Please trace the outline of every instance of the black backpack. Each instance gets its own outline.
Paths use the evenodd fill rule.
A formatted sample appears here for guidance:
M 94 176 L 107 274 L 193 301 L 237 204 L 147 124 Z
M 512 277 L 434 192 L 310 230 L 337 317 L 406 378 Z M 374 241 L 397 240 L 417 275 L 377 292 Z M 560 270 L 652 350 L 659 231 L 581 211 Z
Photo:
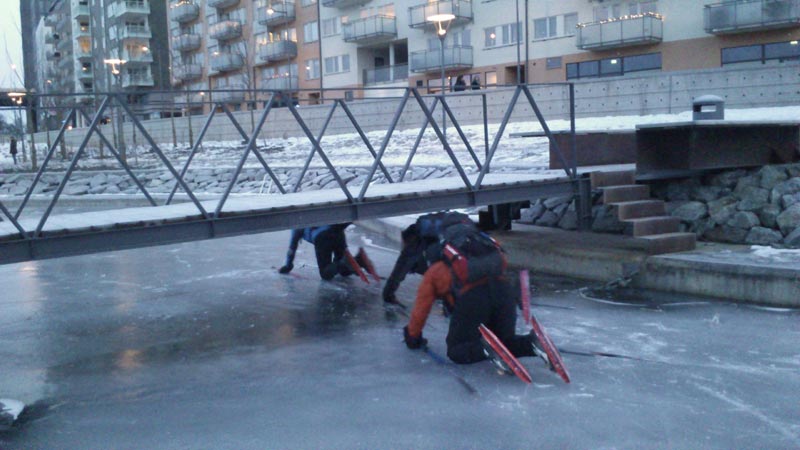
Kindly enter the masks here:
M 424 247 L 423 251 L 425 259 L 429 265 L 441 259 L 442 251 L 442 244 L 446 230 L 453 225 L 465 225 L 474 227 L 474 224 L 468 216 L 462 213 L 446 211 L 423 215 L 419 217 L 416 222 L 416 228 L 418 235 L 422 238 Z
M 467 290 L 474 284 L 501 277 L 507 268 L 507 260 L 503 249 L 495 239 L 477 229 L 473 223 L 452 225 L 445 230 L 443 238 L 442 258 L 452 270 L 454 286 Z

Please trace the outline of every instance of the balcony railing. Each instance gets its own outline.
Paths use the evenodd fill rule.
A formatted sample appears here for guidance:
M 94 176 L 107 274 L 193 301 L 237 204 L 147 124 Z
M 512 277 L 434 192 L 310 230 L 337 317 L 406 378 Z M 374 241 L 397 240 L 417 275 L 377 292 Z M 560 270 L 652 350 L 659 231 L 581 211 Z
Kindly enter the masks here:
M 191 33 L 186 33 L 172 38 L 172 43 L 173 49 L 180 52 L 184 52 L 193 51 L 199 49 L 201 45 L 201 39 L 200 35 Z
M 122 88 L 143 87 L 150 87 L 154 86 L 154 81 L 151 73 L 145 74 L 129 74 L 123 75 L 122 80 Z
M 77 75 L 78 79 L 83 80 L 89 80 L 93 79 L 93 71 L 90 69 L 83 70 L 85 69 L 82 67 L 78 67 L 76 70 Z
M 259 49 L 259 55 L 262 60 L 268 62 L 279 61 L 297 57 L 297 46 L 295 42 L 287 40 L 283 40 L 281 41 L 275 41 L 262 45 Z
M 146 15 L 149 15 L 151 11 L 149 0 L 117 0 L 111 4 L 110 13 L 111 17 L 121 18 Z
M 74 18 L 79 20 L 82 19 L 86 19 L 90 18 L 90 9 L 88 4 L 76 4 L 73 10 L 73 14 Z
M 213 71 L 222 72 L 237 70 L 244 66 L 244 59 L 242 55 L 237 53 L 218 53 L 220 54 L 213 55 L 210 60 L 210 66 Z
M 369 85 L 373 84 L 386 83 L 397 81 L 407 80 L 408 76 L 408 64 L 403 64 L 401 65 L 387 66 L 370 69 L 364 69 L 364 73 L 363 76 L 365 84 Z
M 188 81 L 197 79 L 202 77 L 203 72 L 201 64 L 185 64 L 176 66 L 174 72 L 176 79 L 183 81 Z
M 270 26 L 282 25 L 294 21 L 296 17 L 295 10 L 295 6 L 294 2 L 275 0 L 272 4 L 261 8 L 258 11 L 258 19 L 260 24 Z
M 280 77 L 269 78 L 262 81 L 262 88 L 265 89 L 279 90 L 283 91 L 290 90 L 294 90 L 298 89 L 299 81 L 297 76 L 278 76 Z
M 85 50 L 79 47 L 76 47 L 75 54 L 76 58 L 80 60 L 89 60 L 93 59 L 93 55 L 90 49 Z
M 578 24 L 576 47 L 585 50 L 603 50 L 629 46 L 653 44 L 661 42 L 663 35 L 663 17 L 653 12 L 635 16 L 626 16 L 601 22 Z
M 188 0 L 183 0 L 171 6 L 171 17 L 173 21 L 180 23 L 187 23 L 196 20 L 199 16 L 200 7 L 192 1 Z
M 411 71 L 416 73 L 438 71 L 442 66 L 441 49 L 435 50 L 426 50 L 413 52 L 410 54 L 411 60 Z M 470 46 L 452 46 L 444 48 L 444 68 L 449 69 L 468 68 L 473 66 L 473 48 Z
M 149 39 L 153 36 L 148 26 L 140 25 L 129 25 L 123 27 L 120 32 L 120 39 Z
M 233 86 L 222 87 L 218 87 L 219 91 L 216 90 L 211 92 L 212 101 L 227 103 L 242 103 L 245 99 L 247 86 L 241 85 L 231 85 Z M 234 91 L 224 91 L 228 89 L 236 90 Z
M 451 21 L 450 26 L 472 22 L 473 18 L 472 3 L 468 0 L 443 0 L 441 1 L 430 2 L 415 6 L 409 8 L 409 26 L 412 28 L 431 28 L 435 27 L 435 23 L 427 20 L 428 17 L 441 14 L 452 14 L 456 17 Z
M 238 20 L 225 20 L 216 23 L 209 27 L 209 34 L 212 39 L 223 41 L 237 38 L 242 36 L 242 23 Z
M 240 3 L 240 0 L 207 0 L 207 6 L 222 9 L 234 6 Z
M 715 34 L 724 34 L 757 31 L 781 28 L 800 27 L 800 0 L 746 0 L 744 1 L 734 1 L 705 5 L 704 12 L 704 25 L 706 33 Z
M 322 0 L 322 5 L 326 7 L 341 8 L 348 8 L 354 6 L 362 5 L 369 2 L 371 0 Z
M 153 56 L 151 52 L 140 51 L 133 53 L 126 50 L 122 52 L 122 57 L 121 59 L 125 60 L 129 64 L 148 64 L 153 62 Z
M 87 25 L 81 25 L 77 27 L 76 27 L 74 31 L 74 34 L 75 38 L 90 38 L 91 36 L 91 30 L 89 26 Z
M 344 41 L 364 44 L 377 42 L 394 39 L 397 35 L 396 18 L 392 16 L 382 15 L 376 15 L 351 21 L 343 25 L 343 31 Z

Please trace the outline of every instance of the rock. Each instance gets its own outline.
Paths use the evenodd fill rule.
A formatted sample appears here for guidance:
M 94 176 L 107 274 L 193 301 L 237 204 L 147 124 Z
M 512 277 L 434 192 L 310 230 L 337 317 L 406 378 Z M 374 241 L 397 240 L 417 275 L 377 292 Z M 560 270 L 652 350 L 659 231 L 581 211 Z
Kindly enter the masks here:
M 90 194 L 98 194 L 102 193 L 106 190 L 106 186 L 104 185 L 92 186 L 90 185 L 88 192 Z
M 755 213 L 748 211 L 739 211 L 732 215 L 730 219 L 727 221 L 726 225 L 730 227 L 746 229 L 748 230 L 756 226 L 760 226 L 760 221 L 758 217 Z
M 745 243 L 753 245 L 769 245 L 780 242 L 783 238 L 783 235 L 778 231 L 768 228 L 757 226 L 750 229 L 745 238 Z
M 769 228 L 777 228 L 777 219 L 778 215 L 782 212 L 781 208 L 776 205 L 770 204 L 766 204 L 758 213 L 758 215 L 762 226 Z
M 119 188 L 115 185 L 111 184 L 113 185 L 108 185 L 105 190 L 104 193 L 109 194 L 116 194 L 121 192 Z
M 677 217 L 686 222 L 693 222 L 707 216 L 708 212 L 707 205 L 701 202 L 691 201 L 683 204 L 672 211 L 671 214 L 673 217 Z
M 706 240 L 717 242 L 737 243 L 738 244 L 743 244 L 749 230 L 741 228 L 735 228 L 723 225 L 724 226 L 717 226 L 706 232 L 703 236 Z
M 734 193 L 741 197 L 740 193 L 745 187 L 750 186 L 759 187 L 760 180 L 758 176 L 753 174 L 754 175 L 749 175 L 742 177 L 738 180 L 734 189 Z
M 83 195 L 88 193 L 89 189 L 89 185 L 85 184 L 70 184 L 65 187 L 63 193 L 67 195 Z
M 737 209 L 741 211 L 754 211 L 760 209 L 768 203 L 770 195 L 770 191 L 756 186 L 745 185 L 742 189 L 737 192 L 737 194 L 741 200 L 737 205 Z
M 540 218 L 536 220 L 535 224 L 539 226 L 552 227 L 556 226 L 559 221 L 559 217 L 553 212 L 548 210 L 544 212 Z
M 717 186 L 694 186 L 690 191 L 689 195 L 691 200 L 701 201 L 705 203 L 715 200 L 723 196 L 725 192 L 728 192 L 728 190 L 724 188 Z
M 683 229 L 694 233 L 700 236 L 704 235 L 707 231 L 713 229 L 717 224 L 713 220 L 709 218 L 704 218 L 691 223 L 689 227 Z M 685 228 L 685 224 L 682 223 L 681 226 Z
M 800 178 L 792 178 L 784 182 L 778 184 L 772 189 L 770 199 L 770 203 L 779 204 L 780 199 L 785 195 L 789 195 L 794 194 L 800 191 Z
M 789 178 L 800 177 L 800 163 L 794 163 L 792 164 L 783 165 L 788 174 Z
M 108 177 L 104 174 L 98 174 L 94 176 L 89 180 L 89 184 L 91 188 L 96 188 L 103 185 L 107 183 Z
M 788 179 L 789 178 L 785 168 L 781 166 L 768 165 L 761 168 L 757 173 L 760 178 L 759 186 L 766 189 L 771 190 L 776 185 Z
M 557 206 L 570 202 L 572 200 L 572 196 L 560 196 L 548 198 L 543 201 L 544 206 L 548 209 L 553 209 Z
M 695 179 L 690 179 L 684 181 L 672 183 L 668 185 L 666 195 L 668 201 L 690 201 L 690 193 L 699 186 L 699 180 Z
M 712 176 L 709 182 L 711 185 L 729 189 L 735 188 L 739 179 L 747 175 L 747 170 L 737 170 L 725 172 Z
M 577 215 L 576 211 L 572 210 L 567 210 L 562 217 L 558 223 L 558 227 L 562 229 L 569 230 L 577 230 Z
M 791 206 L 797 203 L 800 203 L 800 193 L 793 194 L 787 194 L 782 196 L 780 203 L 783 208 L 787 209 Z
M 615 233 L 620 233 L 624 230 L 625 224 L 618 220 L 616 209 L 609 205 L 599 205 L 594 207 L 593 208 L 593 214 L 592 231 L 598 232 Z
M 553 208 L 552 211 L 559 219 L 560 220 L 561 218 L 567 210 L 569 206 L 569 203 L 562 203 Z
M 11 195 L 23 195 L 27 192 L 28 188 L 28 186 L 24 185 L 11 185 L 9 188 L 8 193 Z
M 786 236 L 783 240 L 783 244 L 789 247 L 794 248 L 800 248 L 800 226 Z
M 785 235 L 787 235 L 794 230 L 800 225 L 800 204 L 795 204 L 782 212 L 776 219 L 777 224 L 781 232 Z
M 728 196 L 709 202 L 707 206 L 709 215 L 716 223 L 721 224 L 727 222 L 732 215 L 736 212 L 736 205 L 738 202 L 736 198 L 732 196 Z
M 523 209 L 521 212 L 520 222 L 533 224 L 546 210 L 546 209 L 540 200 L 538 200 L 529 208 Z

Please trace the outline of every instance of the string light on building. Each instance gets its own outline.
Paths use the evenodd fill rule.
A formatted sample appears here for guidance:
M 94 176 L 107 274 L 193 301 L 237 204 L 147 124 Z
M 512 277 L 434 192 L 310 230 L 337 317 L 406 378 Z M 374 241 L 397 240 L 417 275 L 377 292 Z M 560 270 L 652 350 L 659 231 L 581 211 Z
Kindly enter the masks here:
M 611 18 L 604 20 L 594 22 L 580 23 L 576 25 L 576 28 L 583 28 L 589 26 L 595 25 L 599 25 L 623 21 L 632 20 L 650 17 L 663 21 L 665 18 L 664 16 L 658 13 L 653 12 L 641 13 L 643 14 L 628 15 Z

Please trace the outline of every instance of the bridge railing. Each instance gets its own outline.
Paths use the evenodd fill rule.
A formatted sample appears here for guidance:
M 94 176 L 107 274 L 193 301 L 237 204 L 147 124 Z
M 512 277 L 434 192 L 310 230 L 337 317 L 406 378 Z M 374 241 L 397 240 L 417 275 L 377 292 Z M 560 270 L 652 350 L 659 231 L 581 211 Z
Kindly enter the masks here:
M 432 129 L 447 158 L 466 189 L 472 192 L 480 191 L 516 108 L 521 103 L 527 107 L 549 141 L 551 150 L 559 159 L 566 175 L 573 180 L 578 178 L 575 160 L 575 121 L 574 86 L 570 83 L 561 83 L 565 90 L 572 143 L 572 157 L 569 162 L 559 147 L 531 90 L 534 85 L 514 85 L 501 120 L 491 126 L 487 111 L 487 92 L 468 92 L 455 95 L 423 95 L 418 88 L 394 88 L 396 105 L 378 145 L 374 145 L 352 108 L 356 101 L 328 94 L 325 118 L 316 135 L 292 99 L 292 92 L 284 91 L 234 89 L 207 91 L 184 91 L 186 103 L 177 107 L 207 106 L 209 112 L 199 133 L 193 137 L 187 158 L 180 167 L 171 161 L 134 111 L 126 93 L 94 93 L 92 106 L 77 100 L 77 96 L 53 94 L 34 96 L 33 103 L 55 105 L 58 99 L 65 117 L 54 138 L 49 141 L 44 158 L 16 211 L 12 212 L 0 201 L 0 212 L 11 221 L 22 239 L 35 239 L 39 237 L 80 161 L 85 156 L 91 139 L 96 136 L 152 206 L 158 206 L 157 202 L 136 174 L 124 152 L 124 141 L 106 135 L 109 112 L 113 107 L 117 112 L 111 115 L 118 121 L 125 120 L 169 173 L 172 186 L 164 204 L 170 205 L 179 191 L 186 195 L 204 220 L 220 218 L 225 212 L 224 208 L 250 156 L 254 156 L 281 194 L 297 193 L 314 157 L 319 158 L 349 203 L 357 204 L 365 202 L 370 189 L 379 180 L 394 184 L 404 181 L 428 127 Z M 213 208 L 205 207 L 185 179 L 192 162 L 202 146 L 214 119 L 221 115 L 226 117 L 236 130 L 244 145 L 231 178 Z M 268 125 L 268 120 L 278 107 L 285 109 L 311 147 L 299 175 L 293 186 L 287 181 L 282 182 L 258 145 L 259 137 Z M 341 111 L 371 160 L 366 177 L 359 188 L 351 191 L 322 142 L 336 111 Z M 52 163 L 58 149 L 64 147 L 67 132 L 74 134 L 73 125 L 79 121 L 89 124 L 81 130 L 80 139 L 51 198 L 34 229 L 25 229 L 19 219 Z M 413 106 L 423 116 L 416 139 L 408 154 L 399 176 L 393 177 L 384 162 L 388 147 L 404 113 Z M 482 109 L 480 113 L 483 131 L 483 156 L 475 150 L 481 146 L 473 142 L 460 124 L 458 116 L 451 105 L 452 101 L 469 97 L 480 98 Z M 240 97 L 253 106 L 263 102 L 263 110 L 251 112 L 251 125 L 249 134 L 231 109 L 231 99 Z M 448 138 L 445 131 L 448 119 L 458 138 Z M 441 122 L 434 112 L 438 106 L 441 110 Z M 118 124 L 111 124 L 112 133 L 117 131 Z M 468 174 L 468 168 L 473 171 L 473 179 Z

